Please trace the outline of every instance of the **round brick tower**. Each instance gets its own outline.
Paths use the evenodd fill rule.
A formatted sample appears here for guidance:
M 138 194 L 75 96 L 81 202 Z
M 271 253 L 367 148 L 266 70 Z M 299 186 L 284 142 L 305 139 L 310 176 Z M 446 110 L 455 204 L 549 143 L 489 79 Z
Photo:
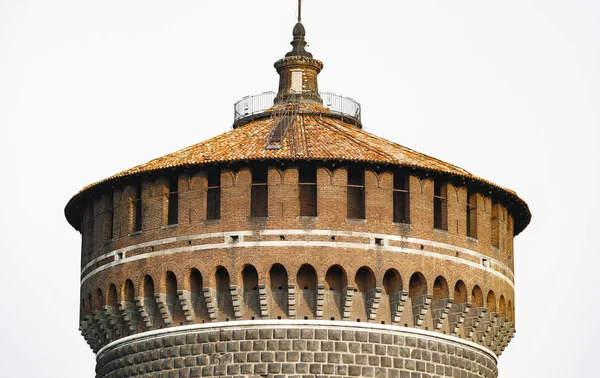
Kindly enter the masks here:
M 294 30 L 293 50 L 274 64 L 281 78 L 278 93 L 265 93 L 238 101 L 232 131 L 128 170 L 89 186 L 71 199 L 64 210 L 68 220 L 82 235 L 80 332 L 97 355 L 96 377 L 310 376 L 417 377 L 497 377 L 497 359 L 515 333 L 513 257 L 513 237 L 523 231 L 532 217 L 526 204 L 515 193 L 457 167 L 362 131 L 360 105 L 353 100 L 318 90 L 317 77 L 324 65 L 305 50 L 305 31 L 299 19 Z

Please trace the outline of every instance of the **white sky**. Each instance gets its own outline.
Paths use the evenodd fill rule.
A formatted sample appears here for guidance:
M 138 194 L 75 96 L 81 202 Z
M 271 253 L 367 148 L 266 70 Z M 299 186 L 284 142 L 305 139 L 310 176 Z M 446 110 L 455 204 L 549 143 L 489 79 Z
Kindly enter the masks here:
M 326 65 L 320 76 L 320 89 L 355 97 L 362 103 L 365 130 L 447 161 L 517 191 L 530 205 L 534 222 L 515 240 L 517 335 L 499 360 L 500 378 L 596 376 L 596 348 L 600 333 L 595 321 L 600 312 L 598 218 L 600 87 L 600 1 L 411 1 L 305 0 L 304 20 L 310 51 Z M 94 356 L 78 332 L 80 238 L 63 217 L 64 204 L 83 186 L 130 167 L 230 130 L 233 103 L 245 95 L 276 89 L 278 77 L 272 64 L 290 50 L 291 31 L 295 21 L 295 1 L 164 1 L 0 0 L 0 155 L 2 208 L 0 212 L 0 284 L 3 293 L 0 317 L 0 377 L 94 377 Z

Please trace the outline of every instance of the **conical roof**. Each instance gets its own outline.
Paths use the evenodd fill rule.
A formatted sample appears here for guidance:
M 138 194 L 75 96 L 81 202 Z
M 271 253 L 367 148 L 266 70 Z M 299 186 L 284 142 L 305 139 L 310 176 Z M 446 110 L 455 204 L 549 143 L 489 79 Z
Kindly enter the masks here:
M 86 187 L 70 201 L 73 202 L 79 195 L 104 183 L 126 177 L 169 169 L 219 163 L 227 163 L 276 160 L 285 161 L 324 161 L 373 163 L 418 169 L 461 178 L 465 181 L 477 182 L 510 198 L 516 209 L 515 233 L 522 231 L 530 221 L 531 216 L 527 205 L 512 191 L 470 173 L 466 170 L 369 133 L 332 115 L 325 107 L 313 104 L 299 104 L 299 109 L 277 149 L 268 148 L 269 138 L 280 117 L 266 117 L 212 138 L 116 174 Z M 273 114 L 277 109 L 275 107 L 266 112 Z

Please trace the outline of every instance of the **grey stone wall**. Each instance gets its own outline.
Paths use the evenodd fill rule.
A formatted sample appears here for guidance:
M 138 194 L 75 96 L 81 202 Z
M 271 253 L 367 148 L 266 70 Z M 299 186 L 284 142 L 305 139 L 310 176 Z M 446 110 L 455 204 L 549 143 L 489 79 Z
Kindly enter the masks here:
M 397 327 L 358 323 L 354 326 L 323 322 L 299 322 L 295 324 L 253 324 L 230 322 L 219 326 L 211 325 L 172 328 L 163 332 L 156 331 L 119 340 L 99 352 L 97 363 L 97 378 L 133 377 L 178 378 L 216 376 L 239 377 L 357 377 L 400 378 L 453 377 L 468 378 L 483 377 L 488 378 L 497 377 L 496 360 L 492 353 L 472 343 L 427 331 L 418 331 Z

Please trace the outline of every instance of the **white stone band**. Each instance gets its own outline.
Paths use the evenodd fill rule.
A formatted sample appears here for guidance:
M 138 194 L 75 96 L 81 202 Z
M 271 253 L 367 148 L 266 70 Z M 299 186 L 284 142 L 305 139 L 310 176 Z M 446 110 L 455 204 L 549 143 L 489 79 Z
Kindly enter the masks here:
M 83 268 L 82 273 L 98 261 L 119 255 L 124 258 L 106 264 L 97 268 L 82 278 L 81 284 L 94 275 L 104 270 L 121 264 L 149 258 L 187 252 L 192 252 L 211 249 L 222 249 L 256 247 L 313 247 L 369 249 L 431 257 L 464 265 L 483 270 L 504 280 L 514 289 L 513 276 L 512 270 L 501 262 L 483 254 L 464 248 L 432 241 L 393 235 L 346 231 L 320 230 L 264 230 L 256 232 L 248 231 L 211 233 L 192 235 L 155 240 L 126 247 L 104 254 L 91 261 Z M 361 237 L 370 239 L 371 243 L 355 243 L 331 241 L 289 241 L 285 240 L 271 241 L 245 242 L 243 236 L 279 235 Z M 127 252 L 138 249 L 185 241 L 200 240 L 209 238 L 224 238 L 224 243 L 210 244 L 173 248 L 126 257 Z M 424 246 L 440 248 L 477 257 L 480 261 L 487 260 L 489 264 L 477 263 L 462 258 L 440 253 L 401 247 L 389 246 L 387 241 L 391 240 L 402 242 L 420 244 Z M 491 268 L 493 266 L 497 266 L 510 273 L 511 278 Z M 233 235 L 240 238 L 236 243 L 227 242 Z M 375 245 L 374 241 L 376 238 L 385 241 L 383 245 Z
M 207 323 L 173 327 L 145 332 L 125 337 L 109 343 L 98 351 L 96 359 L 98 360 L 102 358 L 103 354 L 112 349 L 134 342 L 143 340 L 145 341 L 171 334 L 184 334 L 197 331 L 220 330 L 226 328 L 237 329 L 260 328 L 267 327 L 271 329 L 297 327 L 297 328 L 308 327 L 314 329 L 324 329 L 349 330 L 354 331 L 358 330 L 375 331 L 394 334 L 402 333 L 406 335 L 413 335 L 430 340 L 450 342 L 475 349 L 479 352 L 483 353 L 493 359 L 496 364 L 498 360 L 496 355 L 488 349 L 471 341 L 448 335 L 420 329 L 398 326 L 371 323 L 315 320 L 249 320 L 222 322 Z

